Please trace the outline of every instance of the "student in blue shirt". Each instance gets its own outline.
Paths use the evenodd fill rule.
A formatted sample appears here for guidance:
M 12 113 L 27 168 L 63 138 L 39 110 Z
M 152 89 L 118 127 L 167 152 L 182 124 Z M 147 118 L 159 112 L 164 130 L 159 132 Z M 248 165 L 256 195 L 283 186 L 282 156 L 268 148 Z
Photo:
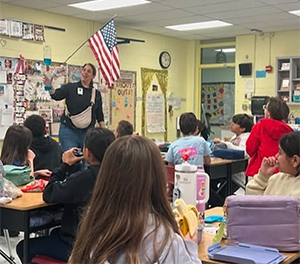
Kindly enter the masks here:
M 173 165 L 180 164 L 184 161 L 181 158 L 183 154 L 188 154 L 189 156 L 188 162 L 191 164 L 200 165 L 209 165 L 211 162 L 210 154 L 211 152 L 208 145 L 205 140 L 201 137 L 193 136 L 197 128 L 197 120 L 195 115 L 191 112 L 187 112 L 182 114 L 179 121 L 180 129 L 183 135 L 183 137 L 172 143 L 169 148 L 166 159 L 167 163 Z

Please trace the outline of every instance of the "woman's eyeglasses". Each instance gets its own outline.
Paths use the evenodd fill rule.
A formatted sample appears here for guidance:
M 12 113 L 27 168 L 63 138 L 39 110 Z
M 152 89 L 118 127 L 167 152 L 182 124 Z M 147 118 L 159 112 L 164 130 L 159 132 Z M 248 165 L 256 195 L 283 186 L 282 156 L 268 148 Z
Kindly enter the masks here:
M 265 110 L 267 109 L 267 105 L 263 105 L 262 107 L 264 111 Z

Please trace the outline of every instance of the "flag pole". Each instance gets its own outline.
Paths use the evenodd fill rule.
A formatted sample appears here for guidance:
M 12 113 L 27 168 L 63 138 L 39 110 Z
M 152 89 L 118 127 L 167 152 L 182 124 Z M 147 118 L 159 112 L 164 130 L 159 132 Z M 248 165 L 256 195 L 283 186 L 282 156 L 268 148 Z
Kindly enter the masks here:
M 76 54 L 78 50 L 82 48 L 85 44 L 91 37 L 89 38 L 82 43 L 65 61 L 64 62 L 65 65 L 66 63 L 70 58 L 74 56 L 75 52 Z M 112 18 L 101 27 L 100 30 L 107 25 L 110 21 L 114 19 L 117 15 L 115 14 Z M 98 31 L 99 30 L 97 30 L 92 36 Z

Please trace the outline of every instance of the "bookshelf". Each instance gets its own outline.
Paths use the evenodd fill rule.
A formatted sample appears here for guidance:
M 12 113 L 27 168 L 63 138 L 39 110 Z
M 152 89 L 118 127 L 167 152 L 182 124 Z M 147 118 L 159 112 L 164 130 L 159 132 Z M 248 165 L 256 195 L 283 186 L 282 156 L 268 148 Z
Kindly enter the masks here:
M 293 105 L 300 105 L 300 57 L 283 57 L 277 58 L 277 62 L 276 75 L 277 75 L 276 82 L 277 95 L 287 102 L 288 104 Z

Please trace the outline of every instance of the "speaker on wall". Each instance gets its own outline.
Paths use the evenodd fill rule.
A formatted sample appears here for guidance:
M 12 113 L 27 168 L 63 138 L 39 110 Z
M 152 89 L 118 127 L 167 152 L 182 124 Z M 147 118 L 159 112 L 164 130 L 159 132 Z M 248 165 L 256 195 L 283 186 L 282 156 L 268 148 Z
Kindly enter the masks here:
M 248 76 L 252 74 L 252 63 L 242 63 L 240 64 L 239 65 L 239 75 L 242 76 Z

